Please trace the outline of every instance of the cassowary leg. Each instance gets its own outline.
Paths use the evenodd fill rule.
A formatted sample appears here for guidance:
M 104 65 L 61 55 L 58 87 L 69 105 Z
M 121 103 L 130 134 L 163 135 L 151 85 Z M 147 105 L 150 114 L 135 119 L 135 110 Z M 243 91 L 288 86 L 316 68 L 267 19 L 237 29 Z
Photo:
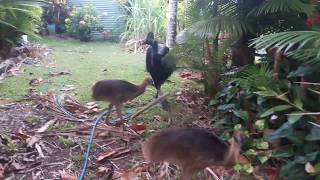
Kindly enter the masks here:
M 122 116 L 122 111 L 121 113 L 122 105 L 123 104 L 117 104 L 116 106 L 115 104 L 117 113 L 119 119 L 122 121 L 124 120 Z
M 121 128 L 122 128 L 123 132 L 123 137 L 125 137 L 124 131 L 125 132 L 124 118 L 123 118 L 121 110 L 122 110 L 122 104 L 118 104 L 114 106 L 116 106 L 116 112 L 117 110 L 118 118 L 121 120 L 119 121 L 114 125 Z
M 109 122 L 109 118 L 111 113 L 112 113 L 113 104 L 111 102 L 109 105 L 108 112 L 106 116 L 106 120 L 105 118 L 106 123 Z
M 161 96 L 162 94 L 160 88 L 160 86 L 156 86 L 156 90 L 157 92 L 154 98 L 158 98 L 160 94 Z

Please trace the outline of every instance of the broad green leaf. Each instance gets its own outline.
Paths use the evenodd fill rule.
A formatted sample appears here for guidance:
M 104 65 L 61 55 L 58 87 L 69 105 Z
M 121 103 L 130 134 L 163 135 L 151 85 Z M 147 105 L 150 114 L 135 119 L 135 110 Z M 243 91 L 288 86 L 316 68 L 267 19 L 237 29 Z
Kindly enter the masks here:
M 289 100 L 287 96 L 288 92 L 284 92 L 286 93 L 281 94 L 275 97 L 278 99 L 282 100 L 286 102 L 289 102 Z
M 240 124 L 238 124 L 234 126 L 234 131 L 240 131 L 242 127 L 242 125 Z
M 257 130 L 262 131 L 265 127 L 265 120 L 257 120 L 254 125 L 254 126 Z
M 293 107 L 289 105 L 280 105 L 276 106 L 268 110 L 259 116 L 263 118 L 273 114 L 276 112 L 279 112 L 287 110 Z
M 212 99 L 211 101 L 210 99 L 209 106 L 213 106 L 218 104 L 218 101 L 214 99 Z
M 265 150 L 269 149 L 269 143 L 267 142 L 263 139 L 255 139 L 254 138 L 253 143 L 252 145 L 258 149 Z
M 304 115 L 294 115 L 298 113 L 304 113 L 302 112 L 292 112 L 292 113 L 288 115 L 288 121 L 290 124 L 294 124 L 295 123 L 299 120 L 300 120 L 300 118 Z
M 259 149 L 265 150 L 269 149 L 269 145 L 268 142 L 262 142 L 258 143 L 256 147 Z
M 293 129 L 291 125 L 287 122 L 288 123 L 285 123 L 279 128 L 275 131 L 269 135 L 267 136 L 267 140 L 270 141 L 282 138 L 287 137 L 293 134 Z
M 225 111 L 230 110 L 235 108 L 235 104 L 228 104 L 226 105 L 221 105 L 216 108 L 219 110 Z
M 311 141 L 315 141 L 320 140 L 320 128 L 318 127 L 313 127 L 311 131 L 305 138 L 306 140 Z
M 258 160 L 262 163 L 260 164 L 264 164 L 267 160 L 268 161 L 270 157 L 266 156 L 258 156 Z
M 320 162 L 316 164 L 315 167 L 316 173 L 320 173 Z
M 247 111 L 239 110 L 233 110 L 234 115 L 240 118 L 246 122 L 250 121 L 249 120 L 249 115 Z
M 295 144 L 295 145 L 300 146 L 304 145 L 305 142 L 304 141 L 306 134 L 306 132 L 302 130 L 297 131 L 296 129 L 292 134 L 288 135 L 287 138 Z
M 275 157 L 282 158 L 286 158 L 290 157 L 294 155 L 293 146 L 289 145 L 281 147 L 273 154 Z
M 253 168 L 251 164 L 244 164 L 243 167 L 243 169 L 246 173 L 251 174 L 253 172 Z
M 278 95 L 275 91 L 271 90 L 264 90 L 266 91 L 261 91 L 253 92 L 256 94 L 260 96 L 269 97 L 274 97 Z
M 259 154 L 253 149 L 249 149 L 244 153 L 248 156 L 255 156 Z
M 294 161 L 287 161 L 287 163 L 281 167 L 280 172 L 280 177 L 284 177 L 288 175 L 290 171 L 290 169 L 297 163 Z
M 301 98 L 298 96 L 296 96 L 294 100 L 293 104 L 300 109 L 304 108 L 303 107 L 303 104 Z
M 298 69 L 294 71 L 291 71 L 287 77 L 290 78 L 295 77 L 299 77 L 308 75 L 313 73 L 314 71 L 314 67 L 308 66 L 302 66 L 298 67 Z

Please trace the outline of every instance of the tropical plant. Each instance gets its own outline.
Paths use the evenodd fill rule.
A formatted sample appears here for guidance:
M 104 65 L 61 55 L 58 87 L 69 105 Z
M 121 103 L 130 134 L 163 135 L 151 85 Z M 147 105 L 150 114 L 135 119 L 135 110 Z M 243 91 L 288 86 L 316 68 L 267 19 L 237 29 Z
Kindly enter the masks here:
M 214 0 L 193 0 L 188 7 L 188 18 L 191 23 L 191 26 L 187 27 L 189 33 L 197 37 L 204 39 L 206 50 L 206 58 L 210 63 L 207 65 L 212 66 L 222 60 L 217 58 L 217 54 L 222 54 L 222 53 L 219 47 L 219 35 L 223 34 L 227 34 L 228 37 L 232 36 L 235 40 L 230 47 L 231 53 L 232 65 L 241 66 L 248 64 L 252 64 L 254 61 L 254 54 L 255 50 L 253 47 L 249 47 L 249 41 L 257 35 L 286 30 L 299 30 L 307 28 L 304 22 L 307 16 L 312 10 L 312 6 L 302 0 L 289 0 L 279 1 L 273 0 L 269 1 L 261 0 L 254 1 L 246 0 L 236 1 L 230 0 L 226 1 Z M 206 88 L 209 95 L 214 96 L 220 77 L 212 78 L 214 76 L 219 76 L 222 71 L 218 68 L 209 67 L 207 74 Z
M 100 23 L 98 17 L 98 15 L 96 9 L 92 6 L 84 6 L 86 7 L 77 8 L 73 9 L 70 14 L 70 20 L 69 18 L 65 19 L 66 26 L 67 28 L 67 32 L 72 36 L 81 40 L 82 41 L 90 41 L 92 38 L 92 33 L 95 31 L 102 32 L 103 28 Z
M 122 6 L 123 11 L 125 15 L 118 17 L 125 20 L 125 27 L 124 31 L 121 36 L 122 36 L 121 40 L 136 39 L 141 39 L 145 38 L 148 32 L 153 32 L 163 40 L 165 39 L 167 24 L 166 12 L 167 12 L 167 0 L 128 0 L 126 1 L 120 1 Z
M 48 5 L 43 8 L 44 10 L 43 17 L 44 25 L 53 24 L 53 22 L 56 26 L 56 29 L 57 33 L 62 33 L 66 31 L 65 23 L 65 19 L 69 18 L 69 14 L 71 9 L 68 5 L 68 1 L 66 0 L 61 0 L 57 1 L 55 0 L 51 0 L 48 4 Z
M 20 39 L 21 35 L 26 34 L 35 37 L 39 27 L 42 13 L 41 5 L 45 2 L 44 1 L 38 0 L 0 0 L 0 52 L 1 50 L 0 56 L 5 57 L 10 50 L 11 46 L 17 42 Z
M 234 167 L 238 171 L 244 170 L 249 173 L 261 166 L 274 166 L 273 171 L 280 170 L 280 177 L 287 179 L 313 179 L 320 178 L 320 154 L 319 150 L 320 132 L 318 116 L 319 108 L 319 73 L 319 40 L 318 25 L 320 19 L 317 13 L 312 15 L 315 5 L 305 0 L 264 0 L 256 1 L 244 0 L 234 1 L 204 0 L 200 1 L 194 0 L 189 8 L 188 20 L 192 22 L 187 31 L 193 35 L 190 40 L 184 40 L 187 44 L 194 41 L 194 36 L 198 38 L 198 53 L 190 53 L 190 56 L 203 53 L 200 57 L 186 57 L 187 53 L 197 49 L 191 45 L 192 49 L 185 48 L 186 52 L 180 54 L 184 55 L 189 62 L 197 68 L 199 64 L 207 67 L 203 69 L 208 82 L 214 88 L 221 84 L 222 90 L 218 91 L 211 103 L 215 110 L 214 125 L 217 129 L 221 129 L 222 137 L 229 139 L 234 131 L 241 129 L 247 133 L 248 139 L 244 146 L 245 154 L 249 159 L 252 166 L 248 165 L 244 168 L 238 165 Z M 222 58 L 226 48 L 221 48 L 224 44 L 228 46 L 230 43 L 222 43 L 218 36 L 224 33 L 234 38 L 235 45 L 229 46 L 231 51 L 239 49 L 243 52 L 245 48 L 253 55 L 255 49 L 267 49 L 267 54 L 261 59 L 259 64 L 245 66 L 240 72 L 225 85 L 221 83 L 221 74 L 225 69 Z M 257 35 L 262 37 L 256 39 L 249 48 L 249 41 Z M 212 62 L 207 64 L 193 63 L 197 60 Z M 215 79 L 218 75 L 219 81 Z

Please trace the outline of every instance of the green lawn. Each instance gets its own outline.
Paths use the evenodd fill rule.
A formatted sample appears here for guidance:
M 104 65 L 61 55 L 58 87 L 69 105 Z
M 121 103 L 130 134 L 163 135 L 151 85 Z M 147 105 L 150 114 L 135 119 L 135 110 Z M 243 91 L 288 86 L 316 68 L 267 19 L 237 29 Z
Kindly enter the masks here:
M 137 54 L 137 55 L 125 52 L 119 44 L 103 42 L 96 42 L 84 43 L 77 40 L 61 40 L 45 38 L 40 42 L 47 45 L 51 48 L 53 48 L 53 53 L 48 60 L 44 60 L 42 65 L 38 67 L 28 65 L 24 65 L 25 73 L 21 75 L 8 78 L 0 85 L 0 98 L 7 98 L 15 100 L 19 100 L 23 98 L 30 86 L 29 83 L 31 79 L 40 77 L 43 79 L 43 83 L 36 87 L 40 92 L 45 92 L 51 90 L 55 91 L 64 84 L 69 85 L 75 85 L 76 89 L 77 90 L 69 92 L 77 99 L 84 103 L 91 101 L 91 86 L 97 81 L 103 79 L 123 79 L 135 83 L 139 83 L 148 75 L 145 71 L 145 54 Z M 173 75 L 170 79 L 174 83 L 164 83 L 162 90 L 165 92 L 174 92 L 181 84 L 181 80 L 177 77 Z M 145 93 L 137 99 L 138 104 L 151 100 L 155 92 L 154 87 L 149 87 Z M 70 71 L 71 75 L 56 76 L 54 77 L 49 76 L 49 72 L 58 72 L 60 71 Z

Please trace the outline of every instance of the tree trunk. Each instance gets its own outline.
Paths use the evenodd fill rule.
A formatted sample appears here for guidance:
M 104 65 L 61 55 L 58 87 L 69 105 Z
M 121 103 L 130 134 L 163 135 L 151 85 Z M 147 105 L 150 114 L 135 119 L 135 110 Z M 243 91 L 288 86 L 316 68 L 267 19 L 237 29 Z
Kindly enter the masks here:
M 177 23 L 177 10 L 178 0 L 169 0 L 168 13 L 168 17 L 169 21 L 167 30 L 166 43 L 166 44 L 169 48 L 174 44 L 177 32 L 176 33 Z
M 207 62 L 208 60 L 208 70 L 206 74 L 205 75 L 205 91 L 207 95 L 211 98 L 214 98 L 217 93 L 220 89 L 219 83 L 220 79 L 220 73 L 218 67 L 217 68 L 214 61 L 217 61 L 218 45 L 218 35 L 217 35 L 213 42 L 213 45 L 211 49 L 209 41 L 208 39 L 205 40 L 207 57 L 206 58 Z

